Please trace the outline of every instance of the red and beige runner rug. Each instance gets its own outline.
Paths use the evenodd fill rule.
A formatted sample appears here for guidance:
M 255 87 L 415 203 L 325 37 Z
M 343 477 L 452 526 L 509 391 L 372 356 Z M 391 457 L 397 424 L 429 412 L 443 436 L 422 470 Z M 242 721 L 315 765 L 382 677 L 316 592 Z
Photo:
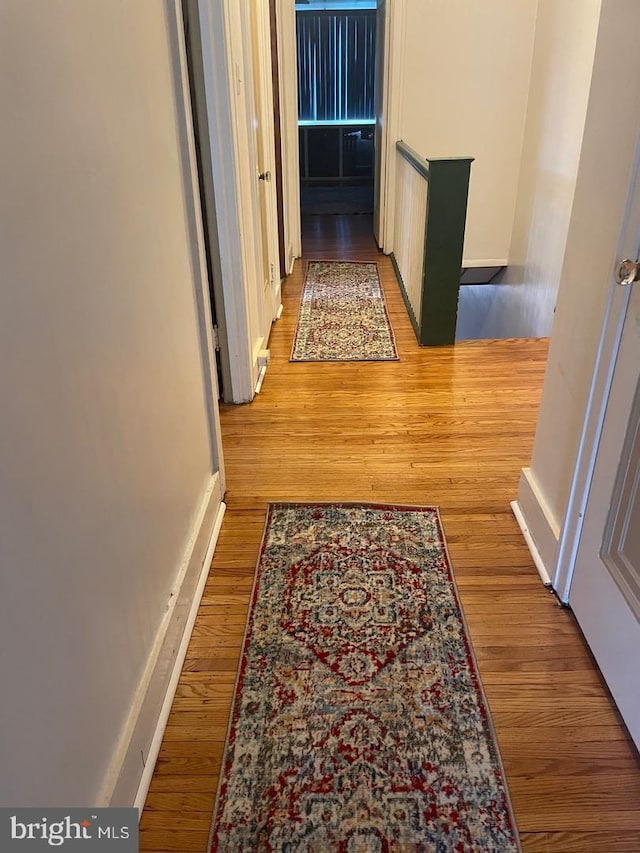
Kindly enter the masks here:
M 398 360 L 394 338 L 387 312 L 376 262 L 324 261 L 308 261 L 291 361 L 361 361 Z
M 211 851 L 276 851 L 292 853 L 396 853 L 412 851 L 507 853 L 520 849 L 498 751 L 454 583 L 437 509 L 363 504 L 273 504 L 269 507 L 237 684 L 212 831 Z

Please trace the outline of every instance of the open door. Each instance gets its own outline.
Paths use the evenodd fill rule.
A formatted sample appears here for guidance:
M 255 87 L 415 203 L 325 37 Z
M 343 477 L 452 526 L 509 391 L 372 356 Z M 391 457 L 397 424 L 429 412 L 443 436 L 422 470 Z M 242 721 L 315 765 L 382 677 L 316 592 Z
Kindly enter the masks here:
M 207 242 L 218 325 L 223 381 L 223 397 L 226 402 L 243 403 L 252 399 L 268 358 L 267 349 L 271 325 L 280 307 L 280 273 L 275 182 L 268 180 L 274 172 L 274 124 L 271 79 L 269 0 L 255 0 L 251 3 L 219 2 L 212 0 L 182 0 L 192 67 L 192 100 L 197 108 L 201 193 L 207 216 Z
M 569 602 L 591 648 L 636 746 L 640 747 L 640 670 L 635 656 L 640 645 L 640 282 L 634 279 L 640 275 L 640 185 L 636 170 L 636 179 L 622 253 L 627 259 L 627 279 L 622 281 L 624 269 L 618 272 L 619 284 L 613 298 L 611 318 L 621 333 L 611 353 L 612 374 L 608 396 L 569 594 Z
M 257 167 L 260 232 L 260 243 L 262 255 L 263 297 L 269 326 L 278 315 L 280 307 L 280 284 L 281 280 L 278 238 L 278 216 L 276 190 L 276 168 L 272 73 L 271 42 L 271 13 L 268 0 L 254 0 L 248 5 L 250 18 L 253 78 L 253 100 L 255 115 L 255 150 L 257 158 Z
M 381 172 L 383 167 L 382 149 L 383 143 L 384 76 L 386 21 L 386 0 L 378 0 L 376 15 L 376 43 L 375 66 L 375 124 L 374 147 L 374 204 L 373 227 L 374 237 L 378 246 L 382 248 L 383 240 L 381 221 L 381 196 L 383 192 L 384 182 Z

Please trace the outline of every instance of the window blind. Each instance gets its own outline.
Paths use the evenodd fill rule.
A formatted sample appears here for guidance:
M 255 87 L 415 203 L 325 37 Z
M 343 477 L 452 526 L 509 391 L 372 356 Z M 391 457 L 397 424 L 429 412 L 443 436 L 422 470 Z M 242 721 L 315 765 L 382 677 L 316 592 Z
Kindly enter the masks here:
M 323 12 L 297 11 L 298 93 L 299 119 L 309 121 L 325 121 L 371 119 L 375 118 L 374 95 L 375 35 L 376 17 L 375 11 Z

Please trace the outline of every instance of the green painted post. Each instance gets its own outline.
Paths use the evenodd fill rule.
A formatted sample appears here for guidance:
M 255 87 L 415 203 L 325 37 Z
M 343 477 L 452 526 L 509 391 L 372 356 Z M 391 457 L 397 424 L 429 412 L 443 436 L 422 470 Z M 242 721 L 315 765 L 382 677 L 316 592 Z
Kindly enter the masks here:
M 419 344 L 425 346 L 434 346 L 455 343 L 456 324 L 466 218 L 470 169 L 473 158 L 428 160 L 428 206 L 425 236 L 422 296 Z

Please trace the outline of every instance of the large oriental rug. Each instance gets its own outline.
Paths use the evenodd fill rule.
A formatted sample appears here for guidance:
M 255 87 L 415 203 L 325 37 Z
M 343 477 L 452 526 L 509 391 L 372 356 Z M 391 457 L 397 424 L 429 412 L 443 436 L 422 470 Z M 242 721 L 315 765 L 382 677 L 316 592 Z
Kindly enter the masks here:
M 291 361 L 343 361 L 398 360 L 394 339 L 375 262 L 327 261 L 308 261 Z
M 366 504 L 272 504 L 269 508 L 237 684 L 212 831 L 211 851 L 280 851 L 290 853 L 369 853 L 422 851 L 495 853 L 520 850 L 498 752 L 465 626 L 436 509 Z

